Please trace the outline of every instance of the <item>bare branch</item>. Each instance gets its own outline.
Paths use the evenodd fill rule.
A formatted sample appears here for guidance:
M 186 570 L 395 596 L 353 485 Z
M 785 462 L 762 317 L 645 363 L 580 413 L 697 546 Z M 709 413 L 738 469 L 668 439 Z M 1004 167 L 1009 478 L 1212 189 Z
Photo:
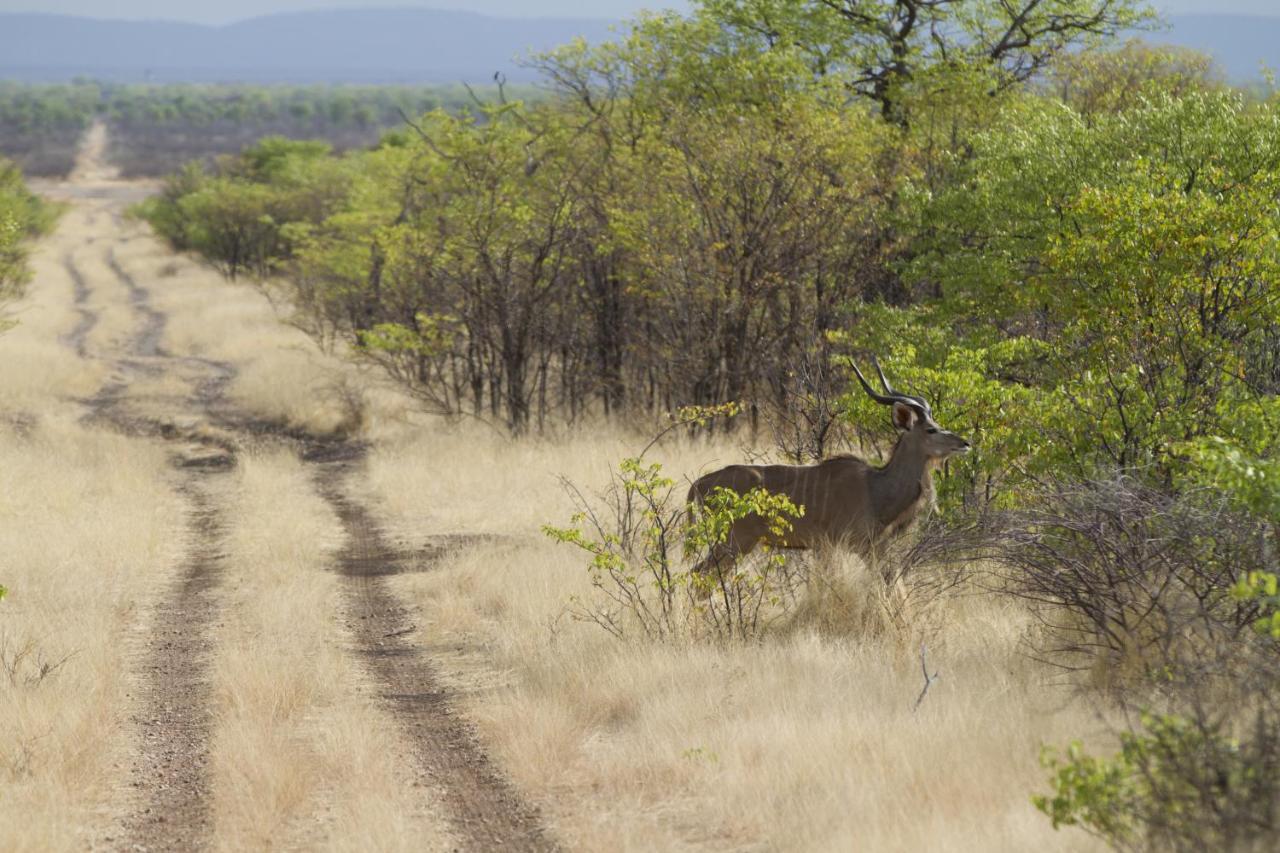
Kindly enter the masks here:
M 922 672 L 924 679 L 924 685 L 913 706 L 913 713 L 917 710 L 925 698 L 931 686 L 940 676 L 940 671 L 935 671 L 931 676 L 928 670 L 927 659 L 927 648 L 925 644 L 922 644 L 920 654 Z

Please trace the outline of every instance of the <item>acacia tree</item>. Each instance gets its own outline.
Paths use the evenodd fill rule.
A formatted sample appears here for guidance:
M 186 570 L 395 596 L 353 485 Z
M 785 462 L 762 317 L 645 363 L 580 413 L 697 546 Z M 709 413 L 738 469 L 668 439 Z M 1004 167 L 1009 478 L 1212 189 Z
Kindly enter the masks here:
M 910 117 L 904 90 L 939 68 L 971 68 L 985 72 L 996 90 L 1032 79 L 1054 59 L 1072 47 L 1100 43 L 1150 20 L 1151 14 L 1144 0 L 701 0 L 699 10 L 738 29 L 744 37 L 762 39 L 768 46 L 795 46 L 804 51 L 816 73 L 841 77 L 854 92 L 875 102 L 886 120 L 906 126 Z

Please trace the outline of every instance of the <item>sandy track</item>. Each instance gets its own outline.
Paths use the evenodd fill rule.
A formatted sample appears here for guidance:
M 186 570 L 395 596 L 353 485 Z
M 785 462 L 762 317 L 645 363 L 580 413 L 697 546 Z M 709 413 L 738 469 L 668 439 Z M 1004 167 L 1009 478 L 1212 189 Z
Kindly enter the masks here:
M 86 338 L 99 319 L 86 305 L 91 292 L 91 280 L 70 252 L 63 262 L 75 286 L 75 303 L 82 318 L 66 342 L 82 357 L 97 357 L 110 363 L 115 377 L 88 400 L 86 419 L 131 436 L 159 436 L 183 442 L 171 459 L 182 474 L 177 490 L 188 502 L 187 556 L 154 609 L 141 660 L 141 694 L 133 721 L 138 735 L 130 772 L 134 807 L 122 820 L 119 844 L 123 850 L 193 850 L 207 847 L 211 836 L 209 762 L 212 725 L 209 670 L 221 567 L 220 556 L 221 513 L 207 479 L 231 469 L 235 460 L 225 447 L 192 443 L 189 436 L 175 434 L 164 421 L 130 411 L 129 386 L 136 377 L 173 370 L 179 362 L 189 376 L 191 360 L 177 360 L 160 351 L 166 317 L 151 307 L 148 292 L 122 269 L 110 243 L 102 262 L 127 290 L 136 326 L 119 350 L 90 356 Z M 210 409 L 233 374 L 231 366 L 205 361 L 196 363 L 204 375 L 194 378 L 183 409 Z M 108 220 L 115 229 L 122 223 L 115 215 Z
M 128 289 L 133 310 L 142 317 L 142 324 L 134 336 L 130 349 L 133 356 L 154 357 L 160 354 L 160 342 L 164 333 L 165 319 L 163 315 L 151 307 L 148 293 L 121 266 L 113 246 L 108 253 L 107 263 L 112 272 Z
M 216 591 L 223 571 L 217 545 L 222 526 L 216 500 L 194 481 L 182 488 L 191 503 L 189 527 L 193 541 L 188 558 L 171 589 L 157 606 L 146 642 L 143 706 L 134 722 L 142 734 L 133 763 L 131 784 L 137 791 L 137 807 L 123 819 L 122 850 L 196 850 L 207 846 L 211 837 L 209 762 L 212 723 L 208 663 L 211 652 L 210 629 L 217 612 Z
M 378 684 L 383 700 L 413 746 L 419 784 L 441 786 L 449 820 L 458 838 L 473 850 L 548 851 L 557 849 L 540 824 L 538 813 L 523 803 L 482 749 L 470 725 L 458 715 L 431 662 L 415 648 L 406 609 L 386 584 L 386 576 L 397 573 L 404 558 L 388 545 L 373 514 L 346 489 L 347 480 L 358 475 L 365 447 L 353 443 L 314 446 L 303 457 L 314 466 L 317 488 L 341 520 L 347 540 L 338 562 L 349 607 L 350 627 L 360 654 Z M 440 543 L 441 554 L 451 546 L 448 538 Z
M 235 411 L 224 395 L 237 373 L 230 363 L 164 350 L 167 316 L 152 303 L 148 276 L 134 276 L 116 253 L 131 237 L 121 211 L 146 189 L 117 181 L 99 162 L 105 145 L 101 130 L 93 131 L 73 179 L 49 192 L 73 202 L 94 235 L 64 250 L 61 261 L 73 285 L 73 307 L 80 319 L 62 341 L 81 358 L 106 365 L 110 378 L 85 402 L 86 423 L 130 436 L 171 442 L 176 491 L 187 505 L 185 555 L 153 600 L 146 632 L 137 649 L 127 805 L 105 846 L 128 850 L 200 850 L 218 844 L 210 752 L 216 724 L 210 674 L 225 570 L 222 540 L 233 492 L 220 482 L 236 467 L 239 449 L 264 444 L 286 445 L 311 467 L 315 489 L 336 512 L 345 545 L 337 560 L 349 633 L 362 666 L 371 675 L 383 709 L 412 751 L 412 785 L 430 792 L 459 847 L 474 850 L 555 850 L 541 823 L 485 753 L 469 724 L 461 717 L 428 658 L 415 645 L 405 608 L 385 582 L 385 575 L 400 571 L 404 558 L 390 549 L 372 512 L 352 496 L 351 479 L 362 475 L 363 444 L 318 438 Z M 172 379 L 173 392 L 141 398 L 133 385 Z M 109 312 L 123 312 L 130 331 L 112 340 L 105 321 Z M 213 429 L 178 428 L 193 422 Z

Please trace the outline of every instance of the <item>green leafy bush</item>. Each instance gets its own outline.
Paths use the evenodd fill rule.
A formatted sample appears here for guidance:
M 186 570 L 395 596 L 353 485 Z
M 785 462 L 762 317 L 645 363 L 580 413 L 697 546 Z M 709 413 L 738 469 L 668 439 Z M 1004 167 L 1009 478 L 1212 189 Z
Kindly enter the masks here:
M 1280 723 L 1273 708 L 1257 712 L 1243 736 L 1230 734 L 1225 725 L 1176 715 L 1142 714 L 1138 730 L 1121 734 L 1121 750 L 1110 758 L 1089 756 L 1078 742 L 1071 744 L 1063 754 L 1048 749 L 1041 760 L 1051 776 L 1052 794 L 1034 796 L 1033 803 L 1053 821 L 1054 827 L 1079 826 L 1100 837 L 1117 849 L 1161 851 L 1272 851 L 1280 840 L 1280 776 L 1275 772 L 1280 758 Z
M 10 162 L 0 159 L 0 298 L 11 294 L 26 281 L 29 273 L 26 267 L 26 241 L 46 231 L 52 224 L 54 211 L 26 188 L 21 172 Z
M 597 599 L 573 601 L 573 614 L 621 638 L 633 630 L 654 639 L 686 639 L 708 636 L 744 640 L 759 636 L 793 604 L 802 580 L 792 571 L 785 551 L 762 546 L 760 556 L 717 571 L 697 572 L 692 568 L 717 552 L 738 520 L 757 515 L 775 535 L 783 538 L 802 510 L 785 497 L 756 488 L 743 495 L 722 488 L 710 494 L 702 506 L 693 510 L 684 504 L 684 494 L 657 464 L 634 458 L 624 460 L 605 491 L 590 498 L 567 484 L 579 507 L 569 527 L 544 526 L 544 532 L 558 542 L 572 545 L 592 556 L 588 568 Z

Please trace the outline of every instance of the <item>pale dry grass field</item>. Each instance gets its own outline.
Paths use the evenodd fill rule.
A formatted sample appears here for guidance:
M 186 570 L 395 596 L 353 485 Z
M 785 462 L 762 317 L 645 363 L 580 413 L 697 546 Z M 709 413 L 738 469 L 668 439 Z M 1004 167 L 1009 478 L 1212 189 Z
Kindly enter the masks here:
M 593 850 L 716 849 L 803 850 L 1085 850 L 1096 846 L 1080 831 L 1055 831 L 1029 800 L 1047 787 L 1038 763 L 1040 746 L 1100 732 L 1095 717 L 1025 652 L 1028 616 L 1019 607 L 993 597 L 957 592 L 891 620 L 865 568 L 853 556 L 828 569 L 822 602 L 809 604 L 810 614 L 755 644 L 659 643 L 635 637 L 623 642 L 565 615 L 570 595 L 591 596 L 583 556 L 538 536 L 540 523 L 564 524 L 572 510 L 555 477 L 562 472 L 584 487 L 602 487 L 610 466 L 645 443 L 607 434 L 563 443 L 505 442 L 475 429 L 435 430 L 384 444 L 370 462 L 370 486 L 401 541 L 455 531 L 499 533 L 507 539 L 456 553 L 436 572 L 396 579 L 430 628 L 433 652 L 513 779 L 543 807 L 556 833 L 574 848 Z M 672 443 L 654 454 L 677 479 L 740 454 L 733 446 Z M 917 713 L 911 710 L 923 684 L 917 648 L 927 640 L 930 666 L 942 672 Z
M 90 395 L 102 380 L 103 370 L 78 359 L 59 339 L 77 325 L 71 307 L 72 287 L 53 244 L 34 258 L 37 279 L 26 298 L 6 307 L 19 324 L 0 336 L 0 582 L 11 590 L 0 608 L 0 811 L 0 850 L 81 850 L 110 826 L 109 800 L 128 768 L 120 733 L 128 712 L 126 672 L 131 634 L 146 622 L 146 603 L 179 553 L 184 507 L 174 494 L 165 452 L 157 446 L 84 426 L 76 399 Z
M 22 411 L 32 416 L 55 405 L 64 407 L 65 397 L 87 397 L 97 390 L 106 374 L 103 367 L 78 358 L 64 342 L 80 322 L 80 316 L 70 309 L 74 298 L 74 284 L 62 261 L 62 254 L 80 241 L 74 231 L 73 213 L 67 213 L 56 238 L 50 239 L 31 259 L 33 284 L 22 299 L 0 306 L 0 318 L 16 324 L 0 335 L 0 364 L 3 370 L 3 380 L 0 384 L 0 411 L 11 417 Z
M 226 362 L 238 370 L 226 394 L 236 408 L 267 422 L 320 435 L 376 432 L 387 423 L 411 418 L 409 400 L 383 388 L 379 378 L 349 362 L 323 354 L 307 334 L 288 324 L 289 307 L 273 305 L 261 289 L 249 283 L 229 283 L 217 272 L 184 257 L 176 257 L 153 237 L 131 241 L 116 254 L 122 266 L 151 281 L 173 285 L 153 289 L 154 305 L 169 317 L 161 346 L 172 352 Z M 377 398 L 377 405 L 364 405 L 365 398 Z M 365 423 L 362 417 L 379 419 Z
M 291 452 L 275 451 L 242 456 L 227 503 L 235 509 L 227 521 L 227 598 L 214 673 L 218 708 L 213 750 L 217 847 L 224 850 L 303 849 L 403 851 L 452 848 L 447 828 L 419 804 L 430 792 L 405 786 L 404 749 L 396 730 L 374 709 L 370 691 L 347 648 L 337 576 L 330 565 L 339 528 L 327 504 L 315 494 L 309 475 Z
M 183 510 L 166 485 L 166 457 L 154 448 L 84 429 L 73 423 L 45 423 L 26 440 L 0 431 L 0 466 L 6 482 L 0 497 L 0 574 L 10 591 L 0 624 L 0 654 L 5 670 L 0 676 L 0 769 L 5 795 L 0 801 L 0 850 L 47 850 L 81 848 L 109 817 L 100 812 L 110 790 L 128 769 L 121 766 L 118 735 L 127 709 L 125 672 L 130 631 L 146 616 L 138 611 L 175 557 Z

